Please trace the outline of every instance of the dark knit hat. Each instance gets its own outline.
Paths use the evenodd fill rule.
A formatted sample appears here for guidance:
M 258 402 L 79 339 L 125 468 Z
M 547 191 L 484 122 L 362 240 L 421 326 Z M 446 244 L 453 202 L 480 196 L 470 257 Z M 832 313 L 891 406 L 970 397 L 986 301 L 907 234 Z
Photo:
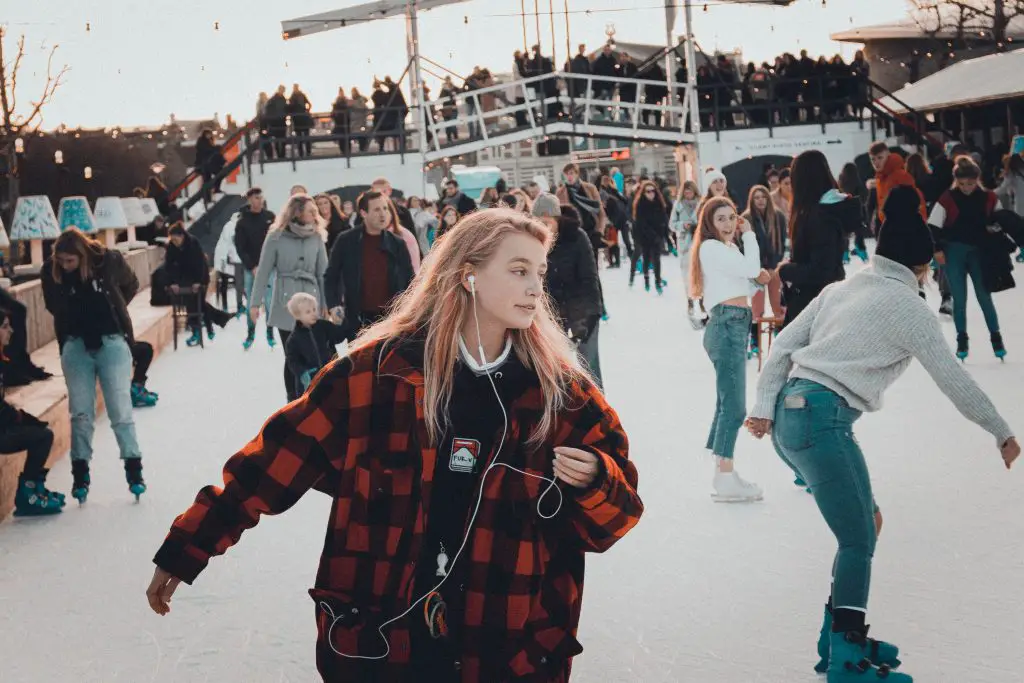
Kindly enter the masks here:
M 179 222 L 172 225 L 168 231 L 169 236 L 180 235 L 184 236 L 187 235 L 187 232 L 183 225 Z
M 910 268 L 930 263 L 934 255 L 935 247 L 930 230 L 920 214 L 920 196 L 914 187 L 904 185 L 895 187 L 890 191 L 883 208 L 885 219 L 879 231 L 877 240 L 876 255 L 889 259 Z

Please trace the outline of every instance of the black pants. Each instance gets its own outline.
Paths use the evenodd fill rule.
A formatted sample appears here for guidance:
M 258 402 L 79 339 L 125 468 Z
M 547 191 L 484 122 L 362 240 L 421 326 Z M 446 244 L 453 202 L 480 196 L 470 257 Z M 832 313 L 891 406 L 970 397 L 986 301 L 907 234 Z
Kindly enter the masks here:
M 661 280 L 661 245 L 654 242 L 638 241 L 631 262 L 630 282 L 632 282 L 635 275 L 637 261 L 642 259 L 642 267 L 644 280 L 645 284 L 649 284 L 649 269 L 653 266 L 656 284 L 660 286 Z
M 631 225 L 627 224 L 620 228 L 620 233 L 622 237 L 623 243 L 625 246 L 628 259 L 633 263 L 633 267 L 635 268 L 635 263 L 633 259 L 635 249 L 632 237 L 632 229 Z
M 305 127 L 296 127 L 294 131 L 298 141 L 296 146 L 297 156 L 301 158 L 311 156 L 310 129 Z
M 288 365 L 287 358 L 284 364 L 283 376 L 286 390 L 287 400 L 289 403 L 295 401 L 300 395 L 297 389 L 297 381 Z M 290 331 L 278 328 L 278 332 L 281 340 L 282 352 L 287 353 L 287 342 L 292 332 Z
M 26 477 L 34 479 L 42 474 L 47 462 L 54 439 L 53 432 L 44 425 L 14 425 L 5 427 L 0 435 L 0 454 L 8 455 L 27 450 L 27 456 L 23 472 Z
M 147 379 L 147 374 L 154 357 L 154 350 L 153 346 L 146 342 L 136 341 L 131 347 L 134 369 L 132 383 L 145 386 Z

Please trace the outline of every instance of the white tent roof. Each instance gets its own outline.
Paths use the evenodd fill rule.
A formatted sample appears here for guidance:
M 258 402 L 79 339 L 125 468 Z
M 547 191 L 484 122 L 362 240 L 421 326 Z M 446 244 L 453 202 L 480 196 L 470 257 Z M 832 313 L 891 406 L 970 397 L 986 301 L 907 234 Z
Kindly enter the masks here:
M 897 22 L 859 27 L 837 32 L 830 35 L 831 40 L 841 42 L 862 43 L 883 40 L 925 39 L 948 40 L 958 37 L 954 25 L 948 22 L 944 27 L 933 34 L 928 32 L 926 28 L 912 19 L 906 19 Z M 1007 35 L 1015 40 L 1024 37 L 1024 17 L 1014 17 L 1009 22 L 1006 29 Z M 982 31 L 991 32 L 983 22 L 968 27 L 968 35 Z
M 989 55 L 956 63 L 894 93 L 894 97 L 903 102 L 906 106 L 890 98 L 882 98 L 881 103 L 897 112 L 905 112 L 908 106 L 914 110 L 927 112 L 959 106 L 973 105 L 1024 96 L 1024 48 L 1011 52 Z
M 407 6 L 412 0 L 374 0 L 355 6 L 306 16 L 282 22 L 282 32 L 285 39 L 292 39 L 317 33 L 403 15 Z M 468 0 L 414 0 L 418 11 L 428 10 L 444 6 L 462 3 Z

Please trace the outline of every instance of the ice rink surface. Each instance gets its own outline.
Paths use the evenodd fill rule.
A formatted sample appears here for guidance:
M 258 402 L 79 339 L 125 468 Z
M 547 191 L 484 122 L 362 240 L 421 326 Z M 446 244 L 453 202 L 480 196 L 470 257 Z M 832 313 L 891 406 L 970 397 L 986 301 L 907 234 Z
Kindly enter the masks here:
M 274 683 L 314 681 L 314 607 L 305 590 L 312 585 L 331 501 L 313 491 L 282 517 L 266 518 L 223 557 L 215 558 L 193 586 L 180 586 L 169 617 L 156 617 L 144 600 L 154 554 L 174 517 L 188 507 L 201 485 L 220 482 L 220 467 L 283 401 L 281 348 L 269 352 L 262 335 L 248 354 L 240 348 L 245 326 L 236 321 L 205 350 L 183 348 L 163 354 L 152 368 L 150 387 L 162 395 L 158 408 L 135 411 L 149 489 L 139 505 L 129 495 L 106 416 L 97 425 L 91 498 L 83 508 L 70 498 L 66 512 L 54 518 L 9 521 L 0 526 L 0 679 L 6 683 L 73 681 L 77 683 Z M 602 326 L 599 339 L 607 392 L 629 435 L 646 511 L 638 527 L 606 554 L 589 556 L 580 637 L 586 651 L 575 661 L 573 681 L 588 683 L 786 683 L 824 681 L 812 669 L 823 603 L 827 596 L 834 543 L 811 498 L 797 487 L 769 444 L 741 434 L 737 455 L 738 471 L 766 487 L 765 501 L 749 505 L 714 504 L 709 496 L 713 465 L 703 446 L 714 405 L 712 367 L 686 318 L 677 261 L 668 257 L 664 269 L 669 285 L 664 297 L 626 286 L 627 269 L 602 272 L 610 321 Z M 922 683 L 1021 683 L 1024 672 L 1024 462 L 1008 474 L 989 435 L 961 417 L 916 362 L 886 396 L 884 411 L 864 416 L 856 426 L 886 523 L 875 557 L 869 618 L 872 635 L 900 645 L 905 670 Z M 973 349 L 966 366 L 1016 429 L 1024 425 L 1024 293 L 1016 290 L 995 297 L 1009 354 L 1005 365 L 993 358 L 975 300 L 969 304 Z M 69 492 L 71 467 L 64 458 L 51 476 L 52 489 Z M 758 372 L 756 358 L 747 366 L 750 393 Z M 942 324 L 951 346 L 955 335 L 948 317 Z

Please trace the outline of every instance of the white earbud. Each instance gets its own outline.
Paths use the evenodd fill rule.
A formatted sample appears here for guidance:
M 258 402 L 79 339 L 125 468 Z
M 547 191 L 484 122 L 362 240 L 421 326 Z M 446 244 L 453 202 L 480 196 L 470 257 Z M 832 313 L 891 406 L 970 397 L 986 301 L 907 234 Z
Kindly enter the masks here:
M 475 275 L 470 274 L 467 279 L 470 285 L 471 291 L 472 294 L 475 295 Z

